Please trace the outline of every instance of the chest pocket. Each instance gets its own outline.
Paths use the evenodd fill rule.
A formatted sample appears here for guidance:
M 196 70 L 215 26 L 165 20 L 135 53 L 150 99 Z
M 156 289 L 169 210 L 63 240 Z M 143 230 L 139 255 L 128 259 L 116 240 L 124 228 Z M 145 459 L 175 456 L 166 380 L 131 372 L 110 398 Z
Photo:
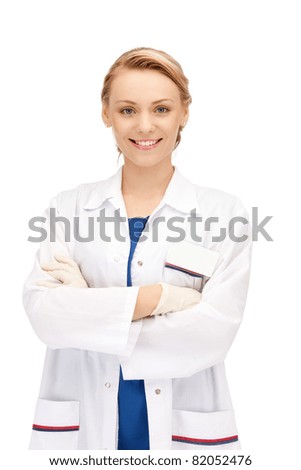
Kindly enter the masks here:
M 184 240 L 185 241 L 171 243 L 169 244 L 164 264 L 163 279 L 164 282 L 181 287 L 188 287 L 193 288 L 201 292 L 203 290 L 204 286 L 211 276 L 213 272 L 219 257 L 219 252 L 205 248 L 198 244 Z

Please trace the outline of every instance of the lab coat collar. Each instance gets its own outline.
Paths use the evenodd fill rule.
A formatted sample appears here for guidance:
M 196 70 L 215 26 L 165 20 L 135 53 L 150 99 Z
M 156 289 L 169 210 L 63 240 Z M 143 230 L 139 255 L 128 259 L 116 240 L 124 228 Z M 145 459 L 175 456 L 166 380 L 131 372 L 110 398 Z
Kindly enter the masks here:
M 161 202 L 171 206 L 177 210 L 187 213 L 195 209 L 198 214 L 198 204 L 195 185 L 186 178 L 182 174 L 174 164 L 174 172 L 164 195 Z M 100 207 L 104 201 L 113 198 L 122 196 L 121 188 L 122 178 L 122 171 L 124 164 L 117 171 L 117 172 L 107 179 L 99 182 L 96 185 L 90 193 L 84 204 L 84 209 L 92 210 Z

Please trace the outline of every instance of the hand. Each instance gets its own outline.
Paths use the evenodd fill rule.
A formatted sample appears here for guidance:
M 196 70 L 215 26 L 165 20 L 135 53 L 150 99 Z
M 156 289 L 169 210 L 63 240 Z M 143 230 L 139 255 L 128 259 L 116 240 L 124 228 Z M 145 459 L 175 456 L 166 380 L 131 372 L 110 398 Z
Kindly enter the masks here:
M 176 286 L 162 282 L 158 283 L 160 284 L 141 286 L 139 289 L 133 317 L 133 321 L 148 317 L 155 315 L 160 315 L 172 312 L 181 311 L 193 306 L 200 302 L 202 295 L 200 292 L 193 288 L 181 287 Z
M 165 314 L 170 312 L 181 311 L 193 306 L 200 302 L 202 295 L 200 292 L 195 289 L 191 288 L 174 286 L 174 285 L 161 282 L 162 289 L 162 293 L 159 302 L 156 307 L 151 313 L 150 316 L 157 315 Z
M 44 280 L 37 283 L 38 285 L 46 287 L 54 288 L 62 286 L 62 285 L 80 288 L 87 288 L 88 286 L 76 262 L 71 258 L 67 256 L 61 255 L 54 255 L 54 257 L 57 261 L 45 263 L 41 266 L 43 270 L 55 279 L 61 283 L 56 283 L 49 281 Z

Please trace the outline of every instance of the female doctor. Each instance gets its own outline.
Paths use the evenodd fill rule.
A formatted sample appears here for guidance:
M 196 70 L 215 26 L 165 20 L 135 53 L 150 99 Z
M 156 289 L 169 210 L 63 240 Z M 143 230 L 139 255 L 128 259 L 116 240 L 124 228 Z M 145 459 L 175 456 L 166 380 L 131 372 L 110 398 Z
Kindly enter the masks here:
M 34 331 L 47 346 L 43 375 L 32 427 L 30 449 L 240 449 L 240 443 L 224 368 L 224 360 L 241 322 L 248 289 L 251 247 L 250 229 L 246 212 L 238 198 L 225 192 L 193 184 L 172 163 L 172 152 L 180 142 L 181 133 L 187 122 L 190 97 L 187 80 L 179 63 L 165 52 L 149 48 L 137 48 L 125 53 L 113 64 L 105 78 L 102 91 L 102 115 L 105 125 L 112 129 L 119 152 L 124 158 L 124 164 L 110 178 L 62 192 L 52 199 L 44 215 L 46 237 L 41 243 L 33 268 L 24 286 L 23 303 Z

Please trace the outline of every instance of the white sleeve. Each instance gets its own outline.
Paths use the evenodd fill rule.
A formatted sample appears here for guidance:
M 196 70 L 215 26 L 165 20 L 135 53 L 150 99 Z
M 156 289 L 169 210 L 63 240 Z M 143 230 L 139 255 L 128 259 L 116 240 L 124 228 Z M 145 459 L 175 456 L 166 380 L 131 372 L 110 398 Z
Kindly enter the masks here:
M 40 243 L 33 268 L 24 285 L 23 294 L 23 305 L 35 332 L 42 341 L 50 348 L 77 348 L 113 354 L 129 355 L 132 351 L 142 326 L 141 322 L 132 322 L 132 318 L 138 293 L 139 287 L 120 287 L 78 288 L 63 286 L 52 288 L 37 286 L 37 281 L 44 280 L 57 282 L 41 268 L 41 263 L 53 260 L 53 253 L 58 252 L 70 256 L 69 246 L 65 239 L 63 224 L 56 223 L 56 237 L 54 242 L 50 241 L 49 218 L 50 207 L 57 207 L 57 199 L 53 198 L 48 209 L 44 212 L 45 222 L 45 229 L 48 235 L 46 239 Z
M 120 357 L 124 378 L 129 379 L 173 378 L 186 377 L 219 363 L 223 361 L 234 339 L 241 322 L 247 296 L 249 280 L 252 245 L 250 221 L 247 225 L 239 224 L 240 230 L 235 230 L 236 237 L 247 235 L 247 240 L 239 242 L 233 241 L 228 235 L 222 243 L 220 259 L 210 280 L 205 284 L 201 301 L 197 305 L 185 310 L 149 318 L 142 320 L 143 326 L 131 357 Z M 240 204 L 234 211 L 233 216 L 242 216 L 248 220 L 248 214 Z

